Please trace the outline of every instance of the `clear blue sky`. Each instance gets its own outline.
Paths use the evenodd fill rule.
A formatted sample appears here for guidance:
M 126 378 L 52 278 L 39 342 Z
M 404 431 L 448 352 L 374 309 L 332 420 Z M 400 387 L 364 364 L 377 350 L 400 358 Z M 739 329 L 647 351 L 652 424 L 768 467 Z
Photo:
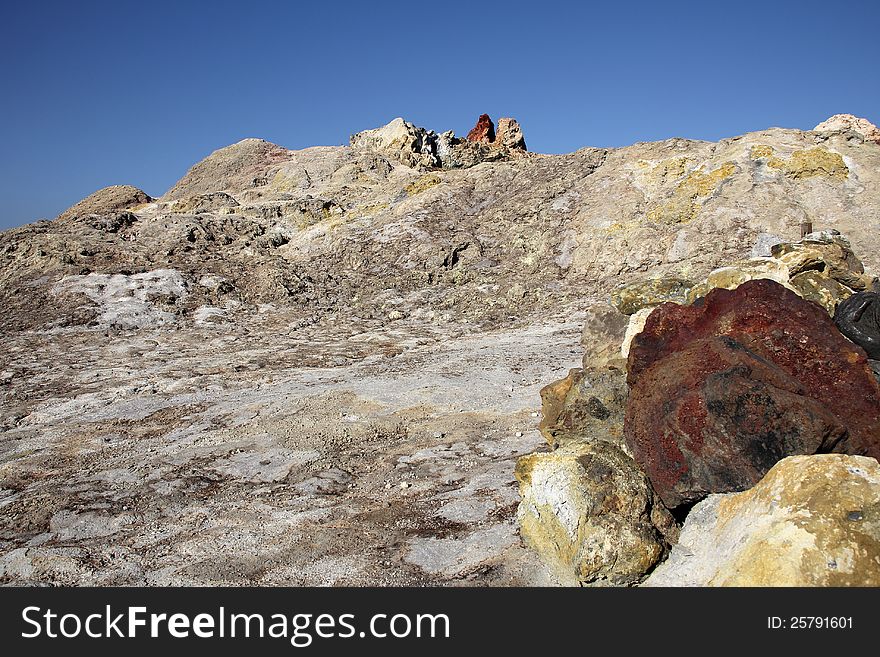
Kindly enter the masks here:
M 345 2 L 189 1 L 4 2 L 0 14 L 0 108 L 0 229 L 54 215 L 93 191 L 109 184 L 133 184 L 156 196 L 165 192 L 191 165 L 215 149 L 252 135 L 292 148 L 346 143 L 350 133 L 380 125 L 399 115 L 428 128 L 465 134 L 480 113 L 518 118 L 531 151 L 557 153 L 588 146 L 616 146 L 677 136 L 712 140 L 773 126 L 808 129 L 833 113 L 848 112 L 880 122 L 880 2 L 745 1 L 729 2 L 552 2 Z

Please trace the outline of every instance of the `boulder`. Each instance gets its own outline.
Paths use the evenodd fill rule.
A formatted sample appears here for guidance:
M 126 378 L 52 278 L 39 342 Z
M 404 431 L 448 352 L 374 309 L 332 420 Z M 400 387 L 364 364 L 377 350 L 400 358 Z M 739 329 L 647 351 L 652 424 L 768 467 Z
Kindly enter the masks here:
M 493 123 L 488 114 L 481 114 L 475 126 L 471 129 L 466 137 L 467 141 L 488 145 L 495 141 L 495 131 Z
M 761 279 L 746 282 L 734 290 L 715 289 L 693 307 L 665 303 L 650 314 L 643 331 L 634 338 L 629 355 L 627 376 L 630 389 L 625 418 L 625 439 L 635 458 L 648 475 L 660 497 L 670 509 L 690 504 L 711 493 L 743 490 L 755 484 L 779 459 L 791 455 L 829 451 L 880 456 L 880 391 L 863 351 L 844 339 L 822 307 L 804 300 L 772 280 Z
M 630 457 L 613 444 L 599 440 L 571 444 L 554 452 L 532 454 L 519 459 L 515 471 L 520 488 L 521 501 L 517 513 L 522 538 L 551 568 L 563 584 L 599 582 L 613 584 L 630 584 L 636 582 L 663 557 L 667 549 L 667 540 L 675 540 L 677 528 L 670 514 L 656 501 L 648 481 Z
M 880 586 L 880 465 L 874 458 L 836 454 L 822 454 L 810 456 L 791 456 L 778 462 L 754 488 L 744 492 L 712 495 L 692 509 L 683 526 L 679 540 L 664 563 L 657 567 L 646 582 L 646 586 Z
M 584 368 L 618 367 L 623 370 L 626 366 L 621 356 L 621 345 L 626 333 L 630 318 L 620 312 L 613 306 L 607 303 L 599 303 L 588 308 L 582 332 L 581 343 L 585 351 L 583 359 Z
M 628 283 L 620 286 L 611 292 L 611 302 L 623 315 L 631 315 L 644 308 L 651 307 L 667 302 L 684 303 L 688 297 L 688 292 L 693 285 L 689 280 L 673 276 L 666 276 Z
M 880 294 L 872 292 L 860 292 L 840 303 L 834 316 L 834 322 L 841 332 L 856 344 L 863 348 L 870 359 L 880 359 Z
M 848 241 L 842 235 L 830 233 L 814 233 L 795 243 L 782 243 L 772 247 L 772 255 L 788 269 L 789 276 L 793 277 L 802 272 L 812 270 L 820 272 L 853 290 L 860 291 L 870 289 L 874 278 L 865 274 L 864 266 L 853 252 Z
M 821 305 L 828 312 L 830 316 L 834 316 L 837 307 L 840 302 L 852 295 L 852 290 L 843 285 L 836 280 L 825 275 L 815 270 L 808 270 L 795 275 L 790 281 L 791 287 L 803 298 Z
M 115 185 L 100 189 L 69 208 L 57 217 L 56 221 L 64 221 L 90 215 L 100 215 L 129 209 L 152 202 L 152 198 L 140 189 L 129 185 Z
M 687 293 L 687 303 L 692 303 L 717 288 L 732 290 L 748 280 L 766 279 L 773 280 L 786 287 L 790 287 L 788 267 L 772 258 L 758 258 L 745 260 L 725 267 L 712 270 L 705 280 L 692 287 Z
M 568 376 L 544 387 L 540 392 L 542 403 L 542 417 L 538 428 L 551 447 L 599 435 L 608 440 L 622 441 L 623 420 L 626 396 L 626 382 L 622 371 L 613 369 L 585 369 L 575 368 L 570 370 Z
M 836 114 L 814 127 L 813 131 L 826 132 L 854 131 L 863 137 L 865 141 L 880 144 L 880 129 L 875 125 L 866 119 L 849 114 Z

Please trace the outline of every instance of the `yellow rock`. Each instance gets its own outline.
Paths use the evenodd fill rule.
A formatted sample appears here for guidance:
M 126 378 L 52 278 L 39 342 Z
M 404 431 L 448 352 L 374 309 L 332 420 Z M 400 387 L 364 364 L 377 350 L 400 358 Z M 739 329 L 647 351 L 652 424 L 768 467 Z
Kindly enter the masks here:
M 563 584 L 573 585 L 597 581 L 615 584 L 635 583 L 662 557 L 666 550 L 665 531 L 672 536 L 677 532 L 673 518 L 655 499 L 649 483 L 634 461 L 619 448 L 607 441 L 571 443 L 551 453 L 536 453 L 520 458 L 514 471 L 520 486 L 521 502 L 518 509 L 520 533 L 526 544 L 537 552 Z
M 664 586 L 880 586 L 880 464 L 871 457 L 830 454 L 787 457 L 776 464 L 754 488 L 741 493 L 710 496 L 691 511 L 683 527 L 679 543 L 673 550 L 667 562 L 658 567 L 647 584 Z
M 792 290 L 789 280 L 789 271 L 785 264 L 771 258 L 755 258 L 711 271 L 705 280 L 697 284 L 689 291 L 687 302 L 692 303 L 698 298 L 703 297 L 715 288 L 734 289 L 746 281 L 758 279 L 768 279 L 773 280 Z
M 845 179 L 848 175 L 848 169 L 840 154 L 817 147 L 816 148 L 794 152 L 791 157 L 785 165 L 786 175 L 794 179 L 803 179 L 818 176 L 824 176 L 836 179 Z
M 800 272 L 790 280 L 791 285 L 798 294 L 805 299 L 820 304 L 833 317 L 837 306 L 839 302 L 849 297 L 854 292 L 837 281 L 815 270 Z
M 421 177 L 406 187 L 405 190 L 406 194 L 411 197 L 428 189 L 442 182 L 439 176 L 432 174 L 428 174 Z

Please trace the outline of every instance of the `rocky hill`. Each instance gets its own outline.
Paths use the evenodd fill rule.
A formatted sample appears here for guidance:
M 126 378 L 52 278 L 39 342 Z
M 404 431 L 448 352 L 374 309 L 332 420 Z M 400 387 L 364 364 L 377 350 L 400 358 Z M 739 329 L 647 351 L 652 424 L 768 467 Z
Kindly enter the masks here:
M 211 153 L 158 199 L 130 186 L 99 190 L 58 217 L 0 233 L 0 389 L 4 398 L 0 416 L 0 577 L 3 581 L 90 584 L 403 584 L 422 583 L 529 584 L 561 581 L 568 576 L 522 545 L 517 524 L 516 459 L 539 449 L 539 389 L 598 352 L 593 326 L 622 286 L 674 279 L 684 297 L 716 269 L 752 257 L 770 257 L 775 245 L 796 243 L 803 230 L 838 230 L 861 260 L 866 291 L 879 271 L 880 150 L 866 121 L 838 118 L 811 131 L 770 129 L 712 143 L 679 139 L 555 155 L 530 153 L 517 121 L 482 117 L 467 138 L 423 129 L 401 119 L 352 136 L 350 145 L 293 150 L 251 138 Z M 622 436 L 626 367 L 596 382 L 608 433 Z M 673 542 L 671 525 L 656 546 L 655 562 Z M 623 479 L 636 491 L 644 475 L 634 471 Z M 624 577 L 611 583 L 634 583 L 642 574 Z M 629 319 L 611 318 L 622 330 Z

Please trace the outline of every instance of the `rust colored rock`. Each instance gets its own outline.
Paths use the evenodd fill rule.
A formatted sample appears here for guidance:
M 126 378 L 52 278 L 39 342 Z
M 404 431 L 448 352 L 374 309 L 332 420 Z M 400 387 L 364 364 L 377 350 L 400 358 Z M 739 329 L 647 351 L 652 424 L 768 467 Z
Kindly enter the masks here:
M 625 420 L 625 438 L 637 462 L 645 470 L 665 505 L 671 508 L 698 501 L 710 493 L 739 491 L 753 486 L 780 459 L 790 455 L 835 452 L 880 457 L 880 387 L 871 372 L 864 352 L 844 338 L 821 307 L 802 299 L 772 280 L 753 280 L 733 290 L 715 289 L 695 306 L 662 305 L 650 315 L 643 332 L 634 339 L 628 362 L 629 395 Z
M 495 132 L 493 123 L 488 114 L 481 114 L 475 126 L 470 131 L 467 136 L 467 141 L 480 143 L 488 145 L 495 141 Z

